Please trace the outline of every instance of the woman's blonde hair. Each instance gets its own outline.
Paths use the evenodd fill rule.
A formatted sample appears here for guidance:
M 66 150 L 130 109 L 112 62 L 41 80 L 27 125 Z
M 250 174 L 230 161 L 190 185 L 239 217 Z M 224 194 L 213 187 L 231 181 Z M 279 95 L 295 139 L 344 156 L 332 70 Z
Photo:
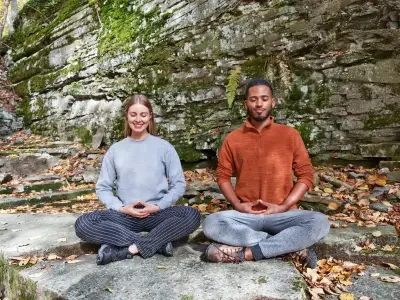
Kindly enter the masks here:
M 152 106 L 150 102 L 146 96 L 142 94 L 136 94 L 126 99 L 124 106 L 124 112 L 125 116 L 124 118 L 125 122 L 124 127 L 124 136 L 126 137 L 131 136 L 132 131 L 129 126 L 127 117 L 128 111 L 131 106 L 135 104 L 140 104 L 145 106 L 149 109 L 150 115 L 149 126 L 147 127 L 147 131 L 152 135 L 156 135 L 157 133 Z

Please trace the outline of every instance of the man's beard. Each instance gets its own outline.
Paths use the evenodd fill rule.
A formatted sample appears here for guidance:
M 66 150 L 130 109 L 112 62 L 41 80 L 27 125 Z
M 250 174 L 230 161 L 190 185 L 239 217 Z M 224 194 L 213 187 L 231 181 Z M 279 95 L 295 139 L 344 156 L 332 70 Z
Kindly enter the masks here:
M 259 115 L 254 115 L 250 109 L 247 109 L 247 115 L 251 117 L 250 118 L 257 122 L 262 122 L 269 118 L 271 114 L 272 110 L 272 107 L 270 111 L 268 111 L 268 112 L 265 116 Z

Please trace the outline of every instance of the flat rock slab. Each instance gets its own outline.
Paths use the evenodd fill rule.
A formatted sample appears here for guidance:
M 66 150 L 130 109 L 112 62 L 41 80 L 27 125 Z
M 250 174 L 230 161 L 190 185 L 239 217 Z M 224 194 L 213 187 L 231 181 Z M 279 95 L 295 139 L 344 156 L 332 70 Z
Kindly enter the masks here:
M 113 263 L 106 266 L 96 266 L 94 254 L 84 254 L 78 257 L 79 262 L 73 264 L 65 263 L 65 260 L 55 261 L 44 261 L 22 270 L 19 274 L 36 282 L 41 291 L 50 291 L 64 299 L 176 299 L 180 300 L 211 299 L 249 299 L 280 300 L 303 299 L 305 284 L 299 273 L 291 263 L 273 259 L 257 262 L 247 262 L 240 264 L 219 264 L 203 262 L 200 257 L 202 252 L 197 251 L 185 243 L 183 246 L 175 248 L 174 257 L 170 258 L 158 255 L 145 260 L 137 256 L 132 259 Z M 55 253 L 60 254 L 60 248 L 66 248 L 64 256 L 83 253 L 77 252 L 73 245 L 80 245 L 80 241 L 74 234 L 74 223 L 79 214 L 39 214 L 35 215 L 25 214 L 0 214 L 1 227 L 8 229 L 0 232 L 0 252 L 7 257 L 46 253 L 53 252 L 54 248 L 59 248 Z M 59 238 L 65 238 L 67 242 L 59 242 Z
M 302 299 L 304 291 L 301 287 L 302 280 L 297 270 L 290 263 L 277 260 L 270 260 L 255 262 L 247 262 L 240 264 L 217 264 L 200 261 L 200 252 L 195 251 L 187 245 L 175 249 L 175 257 L 168 258 L 158 255 L 145 260 L 137 256 L 130 260 L 120 261 L 104 266 L 96 266 L 95 261 L 95 255 L 83 255 L 76 259 L 81 261 L 74 264 L 67 264 L 60 261 L 54 262 L 42 262 L 41 264 L 22 271 L 21 274 L 37 282 L 38 286 L 45 290 L 49 290 L 65 299 L 94 299 L 98 300 L 115 299 L 174 299 L 181 300 L 232 299 L 245 300 L 250 299 L 279 300 Z
M 57 215 L 53 214 L 0 214 L 0 227 L 7 229 L 0 232 L 0 250 L 6 257 L 17 256 L 32 252 L 43 253 L 50 249 L 73 244 L 79 243 L 80 239 L 75 234 L 74 225 L 76 218 L 80 215 L 74 214 L 61 214 Z M 66 238 L 66 242 L 57 241 L 62 238 Z
M 351 281 L 353 285 L 346 287 L 348 293 L 354 294 L 354 299 L 360 299 L 362 296 L 369 297 L 369 299 L 378 300 L 395 300 L 399 299 L 400 291 L 400 283 L 390 283 L 382 281 L 381 278 L 383 276 L 400 276 L 387 268 L 381 267 L 377 267 L 369 266 L 364 272 L 364 276 L 354 275 L 352 276 Z M 333 296 L 329 296 L 323 299 L 327 300 L 337 300 L 338 298 Z M 379 276 L 370 276 L 375 273 L 379 273 Z
M 337 259 L 349 260 L 356 263 L 377 264 L 384 262 L 400 265 L 400 257 L 398 249 L 391 252 L 381 250 L 384 245 L 395 245 L 400 246 L 400 241 L 397 236 L 394 226 L 379 226 L 371 228 L 363 227 L 358 227 L 354 224 L 353 224 L 346 228 L 331 228 L 329 234 L 322 240 L 315 245 L 315 249 L 319 257 L 329 257 L 331 256 Z M 376 250 L 369 250 L 355 251 L 356 246 L 361 242 L 369 240 L 376 246 Z M 375 237 L 371 234 L 376 231 L 381 231 L 381 236 Z

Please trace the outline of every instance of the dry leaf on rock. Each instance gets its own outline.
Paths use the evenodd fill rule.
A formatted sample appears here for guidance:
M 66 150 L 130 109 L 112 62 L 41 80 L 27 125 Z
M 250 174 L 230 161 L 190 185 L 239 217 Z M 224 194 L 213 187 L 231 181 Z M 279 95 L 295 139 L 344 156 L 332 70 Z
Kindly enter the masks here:
M 169 267 L 165 266 L 162 266 L 160 265 L 155 267 L 158 269 L 166 269 Z
M 67 261 L 70 260 L 74 260 L 79 256 L 77 255 L 71 255 L 65 258 Z
M 399 276 L 395 276 L 389 275 L 388 276 L 384 276 L 380 277 L 381 280 L 385 282 L 395 283 L 399 283 L 400 282 L 400 278 Z
M 386 266 L 393 270 L 395 270 L 399 268 L 399 267 L 393 264 L 389 263 L 382 263 L 382 265 Z
M 379 231 L 374 231 L 372 234 L 373 236 L 378 237 L 382 235 L 383 234 Z
M 49 260 L 53 260 L 62 259 L 62 257 L 58 256 L 57 255 L 53 253 L 54 254 L 49 254 L 46 259 Z
M 334 202 L 330 202 L 328 206 L 329 209 L 332 210 L 337 210 L 340 206 L 338 203 Z
M 371 300 L 371 298 L 366 296 L 362 296 L 358 299 L 361 300 Z
M 342 293 L 339 297 L 340 300 L 354 300 L 354 295 L 350 293 Z
M 371 273 L 371 275 L 369 276 L 374 277 L 379 277 L 380 275 L 380 273 Z
M 82 261 L 81 260 L 77 260 L 73 259 L 75 260 L 67 260 L 66 263 L 71 264 L 77 263 Z

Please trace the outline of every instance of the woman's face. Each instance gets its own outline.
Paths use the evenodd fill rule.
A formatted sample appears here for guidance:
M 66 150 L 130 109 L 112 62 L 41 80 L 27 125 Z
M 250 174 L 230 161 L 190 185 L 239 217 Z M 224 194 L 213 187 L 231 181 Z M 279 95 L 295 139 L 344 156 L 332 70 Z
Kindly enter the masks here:
M 130 106 L 127 113 L 127 118 L 129 126 L 132 131 L 132 133 L 141 133 L 145 132 L 149 125 L 149 122 L 151 118 L 151 114 L 148 108 L 145 106 L 141 104 L 135 104 L 131 106 Z

